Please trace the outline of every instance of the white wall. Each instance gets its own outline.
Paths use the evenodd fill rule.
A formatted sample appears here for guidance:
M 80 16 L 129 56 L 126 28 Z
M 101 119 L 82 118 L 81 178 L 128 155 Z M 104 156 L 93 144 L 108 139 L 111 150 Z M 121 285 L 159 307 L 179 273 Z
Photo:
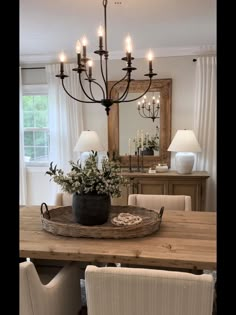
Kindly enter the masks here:
M 153 63 L 153 68 L 158 74 L 156 78 L 160 79 L 165 78 L 172 78 L 172 139 L 177 129 L 192 129 L 194 121 L 193 113 L 194 99 L 195 73 L 195 63 L 192 61 L 195 56 L 184 56 L 182 57 L 168 57 L 156 58 Z M 50 187 L 55 184 L 50 182 L 48 177 L 44 175 L 45 170 L 36 172 L 28 169 L 27 177 L 28 191 L 28 204 L 39 204 L 44 201 L 49 204 L 53 202 L 55 196 L 52 196 Z M 104 107 L 99 104 L 83 104 L 84 122 L 84 128 L 97 131 L 106 151 L 108 146 L 107 129 L 107 116 Z M 46 83 L 46 79 L 45 70 L 23 70 L 22 75 L 22 80 L 23 84 L 35 84 Z M 109 60 L 109 80 L 119 80 L 125 73 L 121 70 L 124 66 L 124 62 L 120 60 Z M 141 79 L 147 79 L 143 75 L 148 72 L 148 63 L 146 59 L 138 59 L 133 61 L 133 65 L 137 68 L 133 76 L 136 80 Z M 93 71 L 94 77 L 98 77 L 100 73 L 98 65 L 96 61 Z M 172 154 L 171 164 L 171 168 L 175 168 L 173 155 Z M 26 65 L 29 67 L 34 65 Z

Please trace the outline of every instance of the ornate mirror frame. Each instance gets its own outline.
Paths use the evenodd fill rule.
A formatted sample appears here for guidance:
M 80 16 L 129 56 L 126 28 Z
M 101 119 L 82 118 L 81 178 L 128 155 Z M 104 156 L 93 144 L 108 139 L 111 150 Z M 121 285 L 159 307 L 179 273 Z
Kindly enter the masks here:
M 170 168 L 170 155 L 171 153 L 167 151 L 171 141 L 171 109 L 172 87 L 172 79 L 153 79 L 151 86 L 148 92 L 160 92 L 160 145 L 159 156 L 143 156 L 143 167 L 150 167 L 155 165 L 159 163 L 166 163 Z M 110 156 L 114 156 L 119 157 L 122 167 L 129 167 L 129 156 L 119 156 L 119 104 L 114 103 L 111 107 L 108 118 L 108 151 Z M 149 80 L 135 80 L 130 83 L 130 93 L 138 93 L 142 94 L 148 86 Z M 115 86 L 112 90 L 112 99 L 117 99 L 120 94 L 124 91 L 126 86 L 126 82 L 121 82 Z M 132 165 L 133 167 L 137 166 L 137 157 L 134 155 L 132 155 Z M 115 81 L 109 81 L 109 90 L 114 85 Z M 129 103 L 126 105 L 129 106 Z

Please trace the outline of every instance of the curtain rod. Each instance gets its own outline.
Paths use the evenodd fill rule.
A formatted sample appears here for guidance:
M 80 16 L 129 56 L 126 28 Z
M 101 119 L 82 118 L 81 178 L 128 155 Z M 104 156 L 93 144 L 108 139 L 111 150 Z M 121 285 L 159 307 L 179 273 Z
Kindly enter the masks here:
M 20 68 L 23 70 L 33 70 L 40 69 L 44 69 L 47 67 L 29 67 L 27 68 L 25 67 Z

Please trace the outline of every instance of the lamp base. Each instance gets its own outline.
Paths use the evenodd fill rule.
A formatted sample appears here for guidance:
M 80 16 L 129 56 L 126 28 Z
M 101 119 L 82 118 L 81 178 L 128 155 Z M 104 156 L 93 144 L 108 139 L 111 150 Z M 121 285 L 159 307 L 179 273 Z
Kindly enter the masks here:
M 175 156 L 175 160 L 176 168 L 177 173 L 182 174 L 188 174 L 192 173 L 192 171 L 194 163 L 195 156 L 193 153 L 187 152 L 177 152 Z

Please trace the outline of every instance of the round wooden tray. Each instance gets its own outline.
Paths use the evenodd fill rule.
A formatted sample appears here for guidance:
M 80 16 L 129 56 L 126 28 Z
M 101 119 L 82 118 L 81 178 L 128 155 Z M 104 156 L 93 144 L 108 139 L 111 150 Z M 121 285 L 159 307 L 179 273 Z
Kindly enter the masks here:
M 103 225 L 87 226 L 73 222 L 72 210 L 72 206 L 58 207 L 45 212 L 42 211 L 43 203 L 41 206 L 41 218 L 43 229 L 53 234 L 74 237 L 103 238 L 113 238 L 117 239 L 126 238 L 132 238 L 143 237 L 159 230 L 164 209 L 162 206 L 159 213 L 155 211 L 133 206 L 111 206 L 111 211 L 107 222 Z M 129 212 L 134 215 L 138 215 L 143 219 L 139 224 L 127 226 L 116 226 L 111 223 L 111 219 L 119 214 L 120 213 Z

